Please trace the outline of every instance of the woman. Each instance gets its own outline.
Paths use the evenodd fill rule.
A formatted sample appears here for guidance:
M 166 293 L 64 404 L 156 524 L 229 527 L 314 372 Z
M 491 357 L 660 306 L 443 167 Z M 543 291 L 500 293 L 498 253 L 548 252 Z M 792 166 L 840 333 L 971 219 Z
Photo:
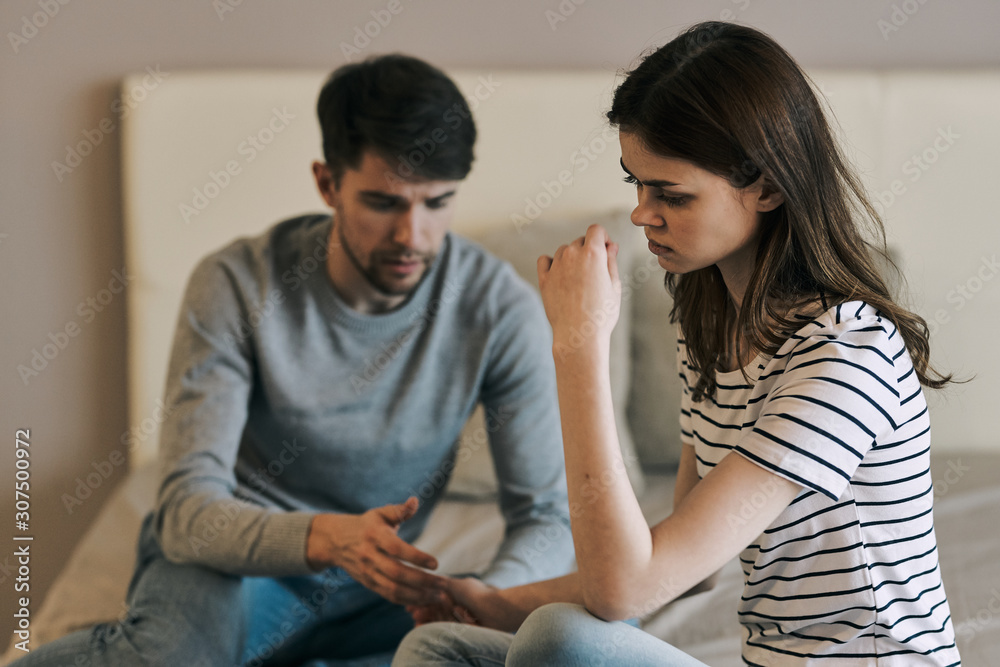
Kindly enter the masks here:
M 678 363 L 684 386 L 681 414 L 683 448 L 672 515 L 650 529 L 625 477 L 613 417 L 608 375 L 608 341 L 618 313 L 617 247 L 600 227 L 538 262 L 540 289 L 553 334 L 569 493 L 578 571 L 565 577 L 500 591 L 472 579 L 453 580 L 449 590 L 458 618 L 478 626 L 435 622 L 418 628 L 405 639 L 394 664 L 550 665 L 701 665 L 698 661 L 625 622 L 696 588 L 733 557 L 739 556 L 746 582 L 737 609 L 744 630 L 743 659 L 747 665 L 958 665 L 960 661 L 937 560 L 929 466 L 929 419 L 921 385 L 938 389 L 952 380 L 931 370 L 925 321 L 894 303 L 872 256 L 879 253 L 861 228 L 865 222 L 885 248 L 881 222 L 841 155 L 807 79 L 789 55 L 769 37 L 747 27 L 715 22 L 697 25 L 644 59 L 616 91 L 608 119 L 620 129 L 622 165 L 639 198 L 631 220 L 644 231 L 674 297 L 673 318 L 679 322 Z M 598 479 L 603 492 L 592 504 L 580 493 Z M 413 610 L 418 622 L 430 619 L 428 610 Z M 595 330 L 582 344 L 572 333 Z

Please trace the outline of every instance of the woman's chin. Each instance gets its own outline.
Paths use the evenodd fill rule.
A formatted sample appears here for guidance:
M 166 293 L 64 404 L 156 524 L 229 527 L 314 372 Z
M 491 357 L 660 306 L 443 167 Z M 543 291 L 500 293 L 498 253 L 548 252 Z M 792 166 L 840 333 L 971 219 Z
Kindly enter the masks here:
M 676 274 L 682 274 L 688 272 L 687 269 L 683 268 L 675 258 L 659 255 L 657 258 L 658 265 L 668 272 Z

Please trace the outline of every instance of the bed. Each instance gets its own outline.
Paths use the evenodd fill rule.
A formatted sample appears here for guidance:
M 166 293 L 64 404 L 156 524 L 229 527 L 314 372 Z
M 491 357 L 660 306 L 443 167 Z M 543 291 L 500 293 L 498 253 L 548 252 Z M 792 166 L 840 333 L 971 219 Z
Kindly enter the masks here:
M 139 523 L 154 499 L 158 407 L 174 321 L 186 277 L 199 257 L 237 236 L 257 233 L 282 218 L 324 208 L 310 181 L 309 162 L 321 156 L 313 106 L 326 72 L 314 71 L 174 72 L 125 118 L 122 160 L 128 270 L 137 277 L 129 291 L 129 415 L 137 436 L 128 452 L 132 470 L 75 550 L 32 622 L 34 646 L 122 612 Z M 473 108 L 480 131 L 475 169 L 461 190 L 455 231 L 477 240 L 533 281 L 535 258 L 582 233 L 589 223 L 602 223 L 622 246 L 620 261 L 626 299 L 612 343 L 612 381 L 620 439 L 631 465 L 628 473 L 651 523 L 669 514 L 679 441 L 676 413 L 679 397 L 663 276 L 627 218 L 634 193 L 621 182 L 616 135 L 601 120 L 620 72 L 604 71 L 452 71 Z M 943 73 L 821 71 L 811 73 L 836 113 L 843 141 L 890 220 L 890 240 L 916 291 L 950 277 L 929 272 L 922 258 L 934 249 L 929 229 L 956 206 L 933 197 L 934 179 L 961 180 L 945 165 L 889 200 L 907 157 L 934 142 L 936 128 L 960 124 L 962 136 L 979 137 L 953 149 L 965 174 L 986 171 L 999 143 L 994 111 L 1000 107 L 1000 76 L 997 72 Z M 1000 505 L 1000 448 L 987 425 L 968 416 L 989 405 L 988 389 L 965 392 L 960 401 L 932 402 L 935 431 L 933 465 L 941 565 L 965 665 L 992 665 L 1000 653 L 1000 535 L 989 526 Z M 418 546 L 439 556 L 443 571 L 464 572 L 482 568 L 492 556 L 504 528 L 494 502 L 493 472 L 486 448 L 475 444 L 478 414 L 469 422 L 463 444 L 475 453 L 457 471 Z M 740 630 L 734 614 L 742 577 L 734 560 L 723 571 L 716 589 L 673 603 L 643 619 L 644 628 L 714 666 L 739 665 Z M 991 209 L 987 190 L 961 197 L 958 207 L 974 216 Z M 986 318 L 1000 309 L 996 290 L 986 291 L 967 307 Z M 959 327 L 942 328 L 941 340 L 959 350 L 967 341 Z M 123 93 L 141 87 L 141 75 L 123 81 Z M 892 227 L 892 219 L 913 220 L 906 227 Z

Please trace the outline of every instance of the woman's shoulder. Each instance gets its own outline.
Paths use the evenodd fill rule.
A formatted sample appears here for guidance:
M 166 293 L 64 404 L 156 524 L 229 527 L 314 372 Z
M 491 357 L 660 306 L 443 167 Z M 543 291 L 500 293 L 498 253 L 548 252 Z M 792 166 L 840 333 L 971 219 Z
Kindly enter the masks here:
M 831 335 L 852 331 L 882 332 L 889 336 L 895 329 L 894 324 L 881 312 L 875 307 L 863 300 L 854 300 L 832 303 L 828 300 L 824 303 L 816 303 L 810 302 L 792 309 L 789 315 L 791 319 L 801 322 L 801 326 L 796 333 L 801 334 L 823 333 Z
M 818 308 L 811 306 L 793 313 L 792 318 L 802 321 L 802 326 L 794 333 L 776 354 L 776 358 L 818 354 L 824 357 L 831 355 L 842 358 L 854 358 L 857 363 L 867 363 L 875 359 L 893 365 L 903 343 L 894 323 L 875 307 L 862 300 L 855 300 L 831 303 L 828 299 L 826 305 Z

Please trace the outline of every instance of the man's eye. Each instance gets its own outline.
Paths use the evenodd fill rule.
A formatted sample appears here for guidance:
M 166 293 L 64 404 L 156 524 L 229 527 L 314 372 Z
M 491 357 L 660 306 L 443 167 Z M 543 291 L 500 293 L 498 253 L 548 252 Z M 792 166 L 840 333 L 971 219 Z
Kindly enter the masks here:
M 368 207 L 377 211 L 386 211 L 391 209 L 395 206 L 395 202 L 391 200 L 375 199 L 367 200 Z
M 449 200 L 447 199 L 431 199 L 426 201 L 427 208 L 434 210 L 440 209 L 445 207 Z
M 638 181 L 634 176 L 630 174 L 624 177 L 623 180 L 626 183 L 632 185 L 636 185 L 637 187 L 641 187 L 641 185 Z

